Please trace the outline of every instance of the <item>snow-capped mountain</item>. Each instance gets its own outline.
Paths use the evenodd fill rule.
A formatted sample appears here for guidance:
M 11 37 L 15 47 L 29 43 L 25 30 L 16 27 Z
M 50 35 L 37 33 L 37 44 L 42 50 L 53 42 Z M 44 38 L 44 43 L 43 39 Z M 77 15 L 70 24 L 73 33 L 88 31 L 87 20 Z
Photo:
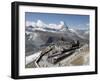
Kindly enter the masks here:
M 40 20 L 37 20 L 37 22 L 27 21 L 26 22 L 26 31 L 27 33 L 32 32 L 37 30 L 40 31 L 53 32 L 64 32 L 64 31 L 69 33 L 72 34 L 70 33 L 78 35 L 79 37 L 84 39 L 85 37 L 83 36 L 88 34 L 89 34 L 89 30 L 84 30 L 72 29 L 67 26 L 64 22 L 65 21 L 60 21 L 60 23 L 58 24 L 50 24 L 52 23 L 48 24 L 47 24 Z M 83 35 L 83 34 L 84 34 L 85 35 Z
M 58 24 L 47 24 L 40 20 L 37 20 L 37 22 L 26 21 L 26 29 L 29 30 L 34 31 L 35 30 L 48 31 L 52 32 L 59 31 L 65 31 L 67 28 L 68 30 L 68 28 L 63 21 L 59 21 L 61 22 Z
M 62 38 L 66 41 L 78 40 L 83 43 L 83 42 L 88 43 L 89 41 L 89 30 L 84 30 L 72 29 L 69 27 L 62 21 L 58 24 L 47 24 L 40 20 L 36 21 L 38 22 L 26 22 L 25 35 L 25 40 L 26 38 L 25 42 L 26 48 L 25 47 L 26 51 L 27 52 L 32 51 L 37 52 L 39 48 L 40 50 L 41 46 L 45 46 L 49 44 L 49 43 L 56 42 L 62 39 Z
M 86 38 L 85 33 L 87 34 L 86 35 L 90 33 L 87 33 L 85 32 L 90 32 L 85 30 L 80 30 L 76 29 L 78 30 L 73 29 L 69 29 L 71 33 L 72 32 L 74 34 L 75 34 L 79 37 L 83 39 L 87 39 Z
M 71 38 L 76 38 L 87 39 L 89 36 L 89 30 L 84 30 L 72 29 L 67 26 L 67 25 L 62 21 L 61 20 L 59 24 L 47 24 L 40 20 L 37 20 L 37 22 L 31 22 L 27 21 L 26 24 L 26 33 L 28 34 L 33 32 L 34 31 L 42 31 L 46 32 L 59 33 L 63 33 L 70 37 Z M 32 36 L 34 36 L 33 33 Z

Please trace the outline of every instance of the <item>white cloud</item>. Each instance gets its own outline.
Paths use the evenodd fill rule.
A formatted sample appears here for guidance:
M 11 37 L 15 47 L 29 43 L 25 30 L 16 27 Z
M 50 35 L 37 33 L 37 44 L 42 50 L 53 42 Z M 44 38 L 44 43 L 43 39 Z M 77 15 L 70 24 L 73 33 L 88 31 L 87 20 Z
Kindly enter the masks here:
M 60 24 L 49 24 L 48 28 L 50 28 L 54 29 L 59 30 L 65 27 L 65 25 L 63 21 L 60 21 Z
M 61 22 L 58 24 L 52 24 L 54 23 L 47 24 L 40 20 L 37 20 L 37 22 L 27 21 L 26 22 L 26 26 L 31 26 L 41 28 L 49 28 L 59 30 L 65 27 L 65 25 L 63 21 L 59 21 Z
M 25 25 L 26 23 L 26 27 L 31 26 L 35 27 L 36 25 L 36 23 L 35 22 L 27 21 L 26 21 Z

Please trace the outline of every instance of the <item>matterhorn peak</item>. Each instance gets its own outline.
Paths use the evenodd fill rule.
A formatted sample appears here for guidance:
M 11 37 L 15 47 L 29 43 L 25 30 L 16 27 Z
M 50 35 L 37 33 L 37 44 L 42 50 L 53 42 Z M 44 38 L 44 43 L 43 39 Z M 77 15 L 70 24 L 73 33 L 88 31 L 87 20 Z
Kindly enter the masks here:
M 36 22 L 37 27 L 43 27 L 44 25 L 44 24 L 41 20 L 37 20 L 37 24 Z
M 60 25 L 64 25 L 65 24 L 64 21 L 60 21 Z
M 57 26 L 61 27 L 62 30 L 65 26 L 65 25 L 64 21 L 60 21 L 60 24 Z
M 61 27 L 61 31 L 65 31 L 69 28 L 68 27 L 65 23 L 64 21 L 60 21 L 59 27 L 60 26 Z

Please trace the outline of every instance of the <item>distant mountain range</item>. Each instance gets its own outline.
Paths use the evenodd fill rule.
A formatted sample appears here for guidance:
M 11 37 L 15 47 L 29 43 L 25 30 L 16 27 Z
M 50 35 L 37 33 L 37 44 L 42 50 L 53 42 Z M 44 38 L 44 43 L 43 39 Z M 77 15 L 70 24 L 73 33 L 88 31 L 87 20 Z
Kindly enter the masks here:
M 67 27 L 63 21 L 60 21 L 60 24 L 46 24 L 40 20 L 36 21 L 38 22 L 32 22 L 26 21 L 26 29 L 30 29 L 33 30 L 34 31 L 35 30 L 48 31 L 52 32 L 57 31 L 63 31 L 67 29 Z M 32 28 L 33 28 L 34 29 L 32 29 Z
M 69 27 L 62 21 L 58 24 L 45 24 L 43 21 L 39 20 L 36 22 L 28 22 L 28 21 L 26 22 L 25 33 L 25 40 L 26 38 L 25 42 L 26 48 L 26 52 L 32 51 L 36 50 L 35 51 L 39 49 L 41 46 L 46 45 L 49 43 L 56 42 L 62 39 L 62 38 L 66 41 L 78 40 L 83 43 L 89 43 L 89 30 L 82 30 L 76 29 L 72 29 Z

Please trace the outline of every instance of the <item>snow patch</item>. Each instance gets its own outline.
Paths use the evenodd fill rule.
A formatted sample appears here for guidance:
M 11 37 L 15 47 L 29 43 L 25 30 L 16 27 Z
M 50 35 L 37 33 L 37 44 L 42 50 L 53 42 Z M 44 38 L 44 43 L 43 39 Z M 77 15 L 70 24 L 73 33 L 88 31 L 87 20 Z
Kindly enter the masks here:
M 36 60 L 36 58 L 40 56 L 41 52 L 41 51 L 38 52 L 33 54 L 29 56 L 26 56 L 26 63 L 24 64 L 28 65 L 27 64 L 32 62 L 32 61 Z

